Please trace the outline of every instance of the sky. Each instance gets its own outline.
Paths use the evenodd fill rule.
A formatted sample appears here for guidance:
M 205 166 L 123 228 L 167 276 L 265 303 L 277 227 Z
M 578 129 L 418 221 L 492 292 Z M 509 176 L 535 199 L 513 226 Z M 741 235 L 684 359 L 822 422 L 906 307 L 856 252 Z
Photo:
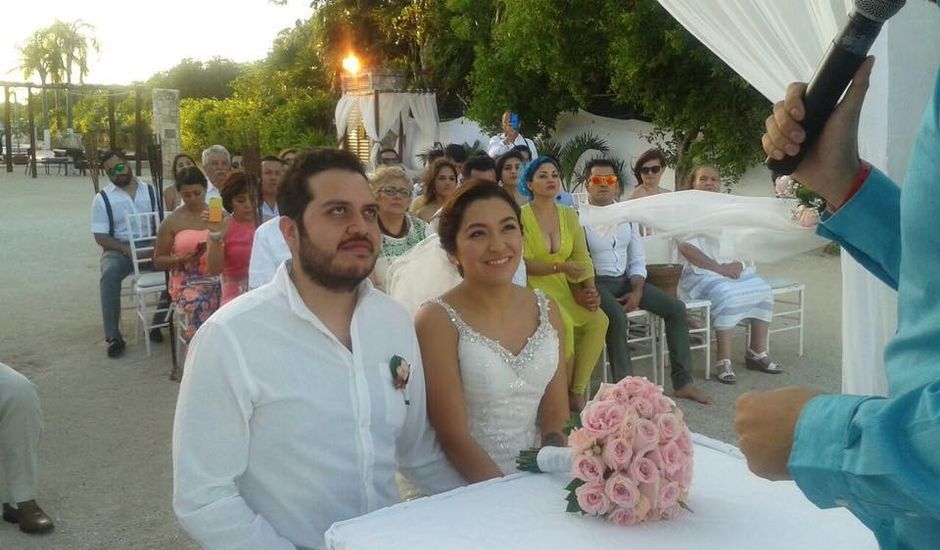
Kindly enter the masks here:
M 95 27 L 94 33 L 99 40 L 100 52 L 89 57 L 90 72 L 84 82 L 96 84 L 124 84 L 145 80 L 156 72 L 171 68 L 184 58 L 207 60 L 217 56 L 243 62 L 264 58 L 279 30 L 293 26 L 296 19 L 307 19 L 311 15 L 310 0 L 290 0 L 283 6 L 273 4 L 268 0 L 162 0 L 139 2 L 120 2 L 109 0 L 43 0 L 34 4 L 20 1 L 3 8 L 3 23 L 0 27 L 0 80 L 23 82 L 22 72 L 17 69 L 20 57 L 18 48 L 34 30 L 50 25 L 57 19 L 68 21 L 79 19 Z M 38 83 L 38 75 L 30 79 Z

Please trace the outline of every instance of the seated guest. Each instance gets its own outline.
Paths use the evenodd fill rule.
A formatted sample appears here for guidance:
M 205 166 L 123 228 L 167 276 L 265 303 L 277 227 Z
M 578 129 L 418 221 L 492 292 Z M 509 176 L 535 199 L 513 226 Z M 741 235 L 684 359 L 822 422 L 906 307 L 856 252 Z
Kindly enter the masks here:
M 222 145 L 212 145 L 203 151 L 202 156 L 202 168 L 208 183 L 205 199 L 220 196 L 221 187 L 225 179 L 232 170 L 231 160 L 231 156 L 228 150 Z
M 633 168 L 633 173 L 638 183 L 627 199 L 629 200 L 669 192 L 669 190 L 659 186 L 660 181 L 664 173 L 665 167 L 665 159 L 661 150 L 654 148 L 646 151 L 638 158 Z
M 499 184 L 516 200 L 517 204 L 522 205 L 526 203 L 528 199 L 518 191 L 518 181 L 519 175 L 523 167 L 527 162 L 521 152 L 514 149 L 500 156 L 496 162 L 496 172 Z
M 495 183 L 498 181 L 495 161 L 487 155 L 483 154 L 479 154 L 471 157 L 463 164 L 461 175 L 463 181 L 471 179 L 484 179 Z
M 188 168 L 183 170 L 177 183 L 177 191 L 184 204 L 169 214 L 159 228 L 154 251 L 154 265 L 158 268 L 170 271 L 169 294 L 175 305 L 175 315 L 182 316 L 179 320 L 183 328 L 182 337 L 187 343 L 199 327 L 219 307 L 219 287 L 218 278 L 208 274 L 206 252 L 209 230 L 202 216 L 206 206 L 206 191 L 208 183 L 204 174 L 196 168 Z M 171 373 L 171 380 L 179 381 L 181 373 L 177 366 Z
M 734 327 L 745 320 L 750 326 L 750 340 L 745 359 L 747 369 L 773 374 L 782 373 L 782 367 L 768 357 L 768 332 L 773 310 L 773 299 L 771 287 L 758 276 L 754 268 L 746 266 L 741 262 L 719 257 L 719 244 L 715 239 L 700 237 L 685 240 L 678 245 L 684 268 L 679 282 L 678 291 L 681 299 L 707 300 L 711 302 L 711 324 L 715 328 L 717 339 L 717 379 L 723 383 L 732 384 L 737 380 L 731 364 L 731 349 Z M 718 172 L 711 166 L 700 166 L 690 173 L 688 186 L 696 190 L 720 192 L 720 181 Z
M 243 168 L 243 159 L 241 154 L 234 154 L 231 158 L 231 169 L 234 171 L 241 171 Z
M 466 160 L 468 156 L 466 148 L 462 144 L 451 143 L 446 146 L 444 150 L 444 158 L 445 158 L 455 165 L 457 174 L 461 173 L 463 164 Z
M 628 333 L 627 313 L 637 309 L 646 310 L 664 319 L 667 345 L 669 349 L 672 381 L 675 396 L 708 404 L 710 400 L 692 382 L 689 337 L 685 304 L 646 282 L 645 255 L 637 224 L 625 223 L 619 226 L 614 238 L 603 237 L 588 227 L 584 228 L 594 265 L 596 286 L 601 298 L 601 308 L 609 318 L 609 325 L 606 335 L 607 352 L 616 380 L 633 374 L 627 341 Z M 590 205 L 605 206 L 615 203 L 620 193 L 619 180 L 615 165 L 609 159 L 594 158 L 585 165 L 585 171 L 588 175 L 585 185 Z
M 501 125 L 503 132 L 491 138 L 488 145 L 487 152 L 490 156 L 495 158 L 519 146 L 525 146 L 529 151 L 530 159 L 539 156 L 534 143 L 531 139 L 526 138 L 520 133 L 521 121 L 517 113 L 506 111 L 503 115 L 501 121 Z
M 521 220 L 524 231 L 524 256 L 529 287 L 543 291 L 558 304 L 565 327 L 565 350 L 568 361 L 569 401 L 571 410 L 581 410 L 585 403 L 584 395 L 592 372 L 604 348 L 608 319 L 600 307 L 600 297 L 595 286 L 593 266 L 587 248 L 584 233 L 575 210 L 557 204 L 555 199 L 561 187 L 560 168 L 552 157 L 542 156 L 531 162 L 526 168 L 520 181 L 520 191 L 529 197 L 530 202 L 521 208 Z
M 165 207 L 167 212 L 174 210 L 181 204 L 180 200 L 176 193 L 175 182 L 179 174 L 184 168 L 196 166 L 195 161 L 189 156 L 185 154 L 178 154 L 174 159 L 172 165 L 172 182 L 164 186 L 163 194 Z
M 517 145 L 511 150 L 521 152 L 523 159 L 523 165 L 527 164 L 531 162 L 533 153 L 531 149 L 526 145 Z
M 427 169 L 424 176 L 423 184 L 424 192 L 411 206 L 411 212 L 427 223 L 440 209 L 449 196 L 453 193 L 457 186 L 457 178 L 458 170 L 456 164 L 445 158 L 434 161 Z
M 386 291 L 385 277 L 388 267 L 399 257 L 427 237 L 427 223 L 407 212 L 411 202 L 411 184 L 403 168 L 399 166 L 381 166 L 372 176 L 371 185 L 379 207 L 378 216 L 378 223 L 381 234 L 381 249 L 371 276 L 373 283 L 379 290 Z
M 267 156 L 261 159 L 261 170 L 260 207 L 259 212 L 261 221 L 264 222 L 279 215 L 277 204 L 277 197 L 280 181 L 282 177 L 285 166 L 283 161 L 276 157 L 272 156 Z
M 298 154 L 298 150 L 295 148 L 288 148 L 281 151 L 278 155 L 278 157 L 284 164 L 285 169 L 289 168 L 293 165 L 294 161 Z
M 209 222 L 207 212 L 203 210 L 203 219 L 210 232 L 207 250 L 207 274 L 222 276 L 221 297 L 221 306 L 248 290 L 248 275 L 249 261 L 256 225 L 255 207 L 251 196 L 253 189 L 247 176 L 242 172 L 233 172 L 227 177 L 221 194 L 224 209 L 231 214 L 224 217 L 222 222 Z
M 440 225 L 440 244 L 462 277 L 459 285 L 422 307 L 416 317 L 416 326 L 427 383 L 428 417 L 435 429 L 446 457 L 469 484 L 515 472 L 519 451 L 542 445 L 565 445 L 562 430 L 570 413 L 566 399 L 567 380 L 560 347 L 563 326 L 557 305 L 541 291 L 533 291 L 513 284 L 512 277 L 522 259 L 522 235 L 518 206 L 502 188 L 484 180 L 468 180 L 443 207 Z
M 30 534 L 48 532 L 54 528 L 53 520 L 36 503 L 37 488 L 38 450 L 42 428 L 42 418 L 39 397 L 33 384 L 25 377 L 5 364 L 0 363 L 0 500 L 3 504 L 2 518 L 7 522 L 17 524 L 20 531 Z
M 388 166 L 401 165 L 401 159 L 397 151 L 391 148 L 384 148 L 379 152 L 376 167 L 384 165 Z
M 129 244 L 132 237 L 132 229 L 127 222 L 127 215 L 131 213 L 156 212 L 158 206 L 155 191 L 152 186 L 135 176 L 131 167 L 121 152 L 112 150 L 103 153 L 101 166 L 111 183 L 94 196 L 91 209 L 91 229 L 95 242 L 103 249 L 100 261 L 101 276 L 99 286 L 105 338 L 108 344 L 107 357 L 116 358 L 123 354 L 125 345 L 119 326 L 121 310 L 121 286 L 124 278 L 135 273 Z M 162 339 L 159 329 L 152 329 L 150 336 L 155 342 Z M 155 325 L 161 319 L 155 318 Z

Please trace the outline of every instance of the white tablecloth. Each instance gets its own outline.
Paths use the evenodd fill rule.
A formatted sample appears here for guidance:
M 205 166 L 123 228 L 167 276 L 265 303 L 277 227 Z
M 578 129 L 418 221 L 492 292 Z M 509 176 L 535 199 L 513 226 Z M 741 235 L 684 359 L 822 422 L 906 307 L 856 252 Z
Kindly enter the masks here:
M 685 513 L 675 520 L 620 528 L 601 520 L 565 512 L 565 486 L 570 479 L 566 476 L 522 473 L 461 488 L 447 493 L 403 503 L 333 525 L 326 535 L 327 547 L 333 550 L 436 549 L 533 549 L 559 548 L 565 550 L 604 548 L 666 550 L 670 549 L 851 550 L 877 550 L 878 546 L 869 530 L 844 509 L 820 510 L 807 501 L 793 482 L 769 482 L 750 474 L 737 448 L 695 435 L 695 476 L 688 504 L 695 514 Z

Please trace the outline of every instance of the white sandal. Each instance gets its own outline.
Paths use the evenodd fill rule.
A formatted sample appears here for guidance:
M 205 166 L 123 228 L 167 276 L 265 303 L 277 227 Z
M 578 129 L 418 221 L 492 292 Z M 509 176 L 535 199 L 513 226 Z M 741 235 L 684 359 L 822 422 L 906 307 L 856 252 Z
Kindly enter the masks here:
M 727 384 L 736 384 L 736 376 L 732 369 L 731 361 L 727 359 L 723 360 L 720 360 L 716 365 L 718 373 L 717 372 L 716 378 L 721 382 Z
M 761 352 L 759 355 L 748 348 L 746 355 L 746 369 L 753 370 L 771 374 L 779 374 L 783 372 L 782 367 L 777 363 L 771 360 L 767 352 Z

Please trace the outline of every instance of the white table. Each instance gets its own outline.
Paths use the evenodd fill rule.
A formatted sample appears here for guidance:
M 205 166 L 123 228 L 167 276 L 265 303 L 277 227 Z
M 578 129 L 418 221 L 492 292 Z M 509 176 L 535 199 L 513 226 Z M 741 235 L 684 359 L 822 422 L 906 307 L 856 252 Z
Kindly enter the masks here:
M 604 548 L 652 550 L 684 549 L 835 550 L 878 550 L 873 534 L 844 509 L 820 510 L 807 501 L 793 482 L 768 482 L 749 473 L 739 452 L 732 446 L 694 435 L 696 470 L 689 504 L 695 514 L 684 513 L 677 520 L 620 528 L 599 519 L 565 513 L 564 486 L 569 480 L 566 476 L 522 473 L 461 488 L 447 493 L 403 503 L 360 517 L 334 524 L 326 535 L 327 547 L 333 550 L 434 549 L 558 549 L 569 550 Z

